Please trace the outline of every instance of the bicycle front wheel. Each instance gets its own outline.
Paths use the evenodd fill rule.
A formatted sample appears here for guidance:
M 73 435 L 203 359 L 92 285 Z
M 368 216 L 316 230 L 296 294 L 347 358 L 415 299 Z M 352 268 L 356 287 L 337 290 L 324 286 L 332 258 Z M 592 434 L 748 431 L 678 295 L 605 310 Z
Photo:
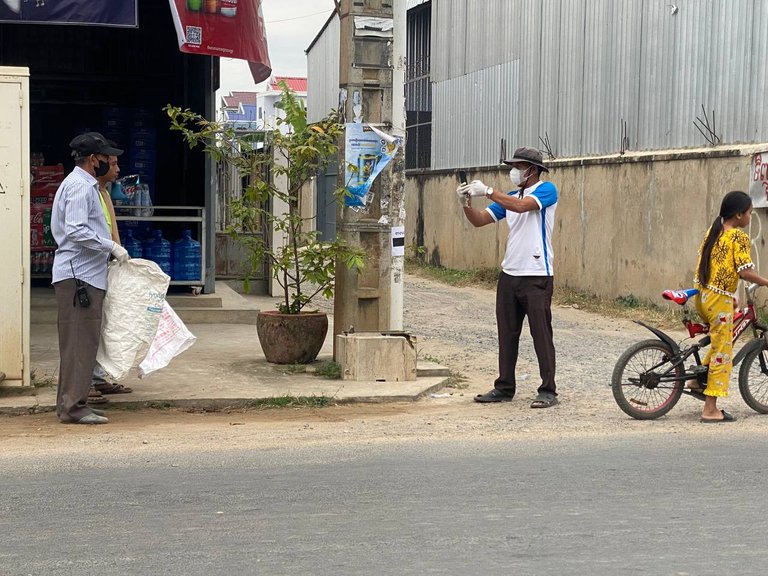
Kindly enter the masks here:
M 684 384 L 684 370 L 682 365 L 673 366 L 671 360 L 674 355 L 669 345 L 660 340 L 645 340 L 633 345 L 622 354 L 617 362 L 612 375 L 612 390 L 614 398 L 621 409 L 631 417 L 644 420 L 657 418 L 664 415 L 671 410 L 681 397 Z
M 744 359 L 739 372 L 739 387 L 741 395 L 748 406 L 759 413 L 768 414 L 768 350 L 765 344 L 749 352 Z

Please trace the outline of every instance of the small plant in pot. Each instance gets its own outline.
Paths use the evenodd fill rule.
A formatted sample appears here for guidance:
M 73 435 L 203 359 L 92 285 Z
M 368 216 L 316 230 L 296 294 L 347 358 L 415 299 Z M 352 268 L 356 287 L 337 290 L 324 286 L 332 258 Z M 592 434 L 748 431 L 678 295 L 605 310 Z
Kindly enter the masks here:
M 272 276 L 282 288 L 282 298 L 277 311 L 261 312 L 257 321 L 260 343 L 268 361 L 281 364 L 313 362 L 317 356 L 327 333 L 328 324 L 327 315 L 313 310 L 311 304 L 316 297 L 333 298 L 336 266 L 340 261 L 350 269 L 362 270 L 364 252 L 341 240 L 321 241 L 318 233 L 300 212 L 302 188 L 331 161 L 336 159 L 337 141 L 345 129 L 333 113 L 317 123 L 308 124 L 304 104 L 283 84 L 279 106 L 284 113 L 274 129 L 256 133 L 241 134 L 219 123 L 209 121 L 190 110 L 167 106 L 166 110 L 171 120 L 171 130 L 178 130 L 191 148 L 199 145 L 218 162 L 234 167 L 243 178 L 242 194 L 229 207 L 232 218 L 228 233 L 245 248 L 247 256 L 245 287 L 249 291 L 249 280 L 261 270 L 266 259 Z M 271 245 L 269 230 L 283 234 L 283 244 Z M 276 214 L 269 207 L 281 202 L 286 209 Z M 344 198 L 345 190 L 341 188 L 335 192 L 338 199 Z

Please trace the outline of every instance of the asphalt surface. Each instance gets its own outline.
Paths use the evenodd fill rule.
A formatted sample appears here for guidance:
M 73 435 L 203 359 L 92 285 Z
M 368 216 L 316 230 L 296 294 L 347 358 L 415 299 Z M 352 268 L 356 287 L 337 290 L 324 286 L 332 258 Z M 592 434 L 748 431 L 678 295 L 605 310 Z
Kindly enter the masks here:
M 100 456 L 4 458 L 0 472 L 3 496 L 0 500 L 0 575 L 137 574 L 196 575 L 241 574 L 292 575 L 402 574 L 629 575 L 765 575 L 768 562 L 766 501 L 762 467 L 768 456 L 766 438 L 737 436 L 698 438 L 693 434 L 641 436 L 535 441 L 410 442 L 293 447 L 256 451 L 228 451 L 213 447 L 204 453 L 124 455 L 118 451 Z

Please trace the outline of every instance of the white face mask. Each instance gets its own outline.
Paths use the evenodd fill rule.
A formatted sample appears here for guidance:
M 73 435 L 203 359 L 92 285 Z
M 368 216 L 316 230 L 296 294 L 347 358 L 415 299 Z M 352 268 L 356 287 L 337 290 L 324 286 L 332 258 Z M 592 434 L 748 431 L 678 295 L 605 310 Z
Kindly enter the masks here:
M 513 167 L 510 171 L 510 179 L 514 185 L 519 186 L 523 184 L 527 179 L 526 172 L 527 174 L 528 169 L 522 170 Z

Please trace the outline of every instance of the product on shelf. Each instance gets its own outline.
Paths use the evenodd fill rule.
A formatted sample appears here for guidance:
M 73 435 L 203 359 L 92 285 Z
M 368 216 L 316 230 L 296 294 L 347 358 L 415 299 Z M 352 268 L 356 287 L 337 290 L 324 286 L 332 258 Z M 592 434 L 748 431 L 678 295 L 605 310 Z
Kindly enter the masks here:
M 191 230 L 184 230 L 182 238 L 173 243 L 173 253 L 172 280 L 179 281 L 200 281 L 201 277 L 201 243 L 191 238 Z
M 51 210 L 55 194 L 61 182 L 64 178 L 64 169 L 62 164 L 52 165 L 44 165 L 44 157 L 42 153 L 31 152 L 32 176 L 30 187 L 30 273 L 34 275 L 49 275 L 52 269 L 54 253 L 56 246 L 51 230 Z
M 164 273 L 171 276 L 173 271 L 172 266 L 172 251 L 170 241 L 164 239 L 161 230 L 155 230 L 152 237 L 146 240 L 143 245 L 143 258 L 151 260 L 158 264 Z
M 124 237 L 121 235 L 122 246 L 126 249 L 131 258 L 143 258 L 143 249 L 142 242 L 133 236 L 133 230 L 129 229 L 126 232 Z

